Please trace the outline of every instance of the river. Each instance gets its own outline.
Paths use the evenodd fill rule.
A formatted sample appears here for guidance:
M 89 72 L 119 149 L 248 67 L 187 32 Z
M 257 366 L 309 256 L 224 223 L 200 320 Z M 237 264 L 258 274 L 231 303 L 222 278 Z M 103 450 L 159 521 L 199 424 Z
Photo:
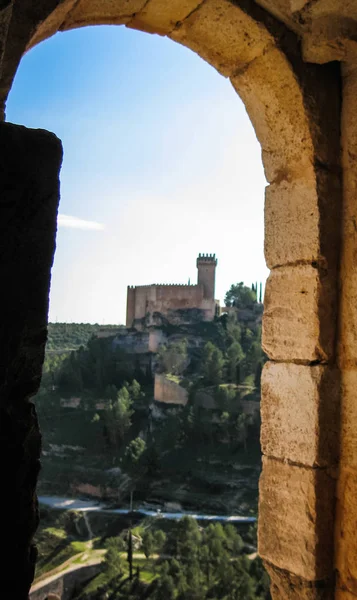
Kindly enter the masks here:
M 197 520 L 203 520 L 227 522 L 254 523 L 257 518 L 250 516 L 228 515 L 209 515 L 185 511 L 179 512 L 164 512 L 160 510 L 149 510 L 144 507 L 137 507 L 131 511 L 129 508 L 113 508 L 107 505 L 95 501 L 70 498 L 66 498 L 55 496 L 38 496 L 39 503 L 50 507 L 54 509 L 69 510 L 84 511 L 82 512 L 96 511 L 114 514 L 120 514 L 124 515 L 133 512 L 138 514 L 142 514 L 146 516 L 177 520 L 185 516 L 191 517 Z

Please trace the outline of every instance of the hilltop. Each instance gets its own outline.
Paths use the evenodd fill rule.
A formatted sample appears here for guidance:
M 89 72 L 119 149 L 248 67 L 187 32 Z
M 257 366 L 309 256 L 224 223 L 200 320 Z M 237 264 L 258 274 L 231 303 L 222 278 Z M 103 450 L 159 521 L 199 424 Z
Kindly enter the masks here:
M 42 469 L 39 486 L 40 493 L 82 495 L 104 498 L 124 504 L 128 503 L 130 493 L 134 492 L 135 502 L 156 505 L 175 503 L 187 508 L 224 512 L 256 512 L 257 484 L 260 471 L 259 422 L 260 376 L 265 357 L 260 344 L 262 307 L 251 292 L 247 306 L 234 306 L 234 299 L 226 313 L 210 322 L 196 322 L 177 325 L 161 320 L 161 325 L 148 327 L 140 331 L 130 328 L 81 324 L 51 324 L 41 387 L 35 401 L 43 434 Z

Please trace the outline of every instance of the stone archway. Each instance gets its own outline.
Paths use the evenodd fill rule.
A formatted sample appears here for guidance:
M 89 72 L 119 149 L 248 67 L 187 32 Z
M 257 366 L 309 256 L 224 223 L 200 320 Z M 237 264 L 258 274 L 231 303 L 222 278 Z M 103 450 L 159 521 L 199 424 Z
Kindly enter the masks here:
M 338 64 L 310 65 L 303 62 L 299 40 L 295 33 L 251 0 L 72 0 L 37 2 L 8 2 L 0 14 L 7 37 L 3 49 L 0 95 L 4 106 L 17 67 L 24 52 L 56 32 L 93 24 L 119 24 L 168 37 L 192 49 L 229 79 L 244 102 L 262 147 L 262 155 L 267 181 L 265 212 L 265 255 L 271 274 L 267 282 L 262 345 L 272 361 L 264 369 L 262 383 L 262 448 L 264 455 L 260 489 L 259 550 L 271 575 L 273 598 L 328 598 L 333 586 L 333 539 L 335 480 L 331 474 L 338 461 L 339 439 L 339 374 L 336 366 L 337 276 L 339 258 L 341 197 L 340 174 L 340 78 Z M 31 338 L 20 336 L 11 366 L 14 379 L 23 367 L 17 357 L 26 355 L 30 365 L 18 397 L 18 414 L 13 418 L 9 401 L 4 411 L 14 427 L 29 406 L 27 399 L 38 381 L 42 358 L 50 268 L 53 254 L 55 209 L 53 204 L 46 249 L 39 245 L 35 253 L 45 252 L 46 259 L 37 265 L 43 276 L 42 286 L 33 302 L 34 310 L 25 312 L 23 328 L 32 332 Z M 39 448 L 36 444 L 25 449 L 28 454 L 26 509 L 29 523 L 22 550 L 26 550 L 35 526 L 31 521 L 36 510 L 29 500 L 34 491 Z M 54 157 L 51 168 L 59 162 L 58 142 L 48 137 L 49 152 Z M 3 139 L 17 153 L 16 132 L 6 141 L 6 127 Z M 29 417 L 24 430 L 37 430 L 35 418 Z M 6 381 L 5 398 L 13 398 L 11 382 Z M 24 248 L 33 242 L 24 229 L 22 240 Z M 6 216 L 9 229 L 8 242 L 11 246 L 11 221 Z M 31 556 L 26 559 L 30 570 L 34 560 Z M 12 467 L 17 473 L 20 463 L 15 460 Z M 56 186 L 56 176 L 52 173 L 52 187 Z M 18 294 L 14 294 L 14 312 Z

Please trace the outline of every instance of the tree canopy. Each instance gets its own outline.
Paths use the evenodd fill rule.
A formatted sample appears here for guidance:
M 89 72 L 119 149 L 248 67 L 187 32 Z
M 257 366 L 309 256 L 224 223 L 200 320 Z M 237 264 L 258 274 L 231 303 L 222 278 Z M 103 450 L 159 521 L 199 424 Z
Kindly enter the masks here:
M 232 306 L 241 309 L 251 308 L 255 304 L 257 303 L 257 297 L 256 292 L 249 287 L 245 286 L 243 282 L 232 284 L 225 296 L 225 305 L 228 307 Z

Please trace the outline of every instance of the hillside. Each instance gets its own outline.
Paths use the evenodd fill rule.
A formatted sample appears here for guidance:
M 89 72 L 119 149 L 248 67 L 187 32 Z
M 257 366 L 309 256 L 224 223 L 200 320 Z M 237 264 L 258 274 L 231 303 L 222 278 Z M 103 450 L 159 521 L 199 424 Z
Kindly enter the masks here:
M 93 335 L 97 335 L 98 331 L 103 330 L 109 330 L 119 326 L 94 324 L 86 323 L 48 323 L 48 336 L 46 348 L 46 352 L 59 352 L 75 350 L 81 346 L 86 345 L 88 341 Z
M 142 331 L 82 324 L 51 324 L 41 387 L 35 399 L 43 438 L 42 468 L 39 485 L 39 493 L 95 496 L 126 504 L 133 491 L 136 503 L 146 502 L 155 506 L 175 502 L 188 509 L 233 513 L 256 512 L 260 466 L 259 425 L 260 374 L 265 358 L 260 345 L 262 306 L 254 301 L 250 307 L 231 308 L 227 313 L 211 322 L 176 325 L 167 324 Z M 187 401 L 181 406 L 155 400 L 154 391 L 155 372 L 186 389 Z

